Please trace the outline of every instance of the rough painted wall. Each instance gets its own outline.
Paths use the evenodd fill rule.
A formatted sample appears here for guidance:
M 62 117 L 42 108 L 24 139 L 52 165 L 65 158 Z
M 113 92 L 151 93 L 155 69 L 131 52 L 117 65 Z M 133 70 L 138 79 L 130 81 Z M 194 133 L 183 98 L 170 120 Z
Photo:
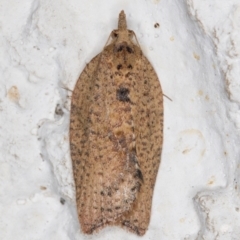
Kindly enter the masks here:
M 164 93 L 173 100 L 164 99 L 165 117 L 163 154 L 154 195 L 151 221 L 148 232 L 141 239 L 184 240 L 202 239 L 235 240 L 240 239 L 240 201 L 239 197 L 240 153 L 239 149 L 240 111 L 240 0 L 221 1 L 213 0 L 146 0 L 118 1 L 38 0 L 0 0 L 0 200 L 0 238 L 6 240 L 38 240 L 49 239 L 53 240 L 108 239 L 140 239 L 140 238 L 117 227 L 109 227 L 92 236 L 85 236 L 81 234 L 76 212 L 68 135 L 71 92 L 81 71 L 84 67 L 104 46 L 111 31 L 117 27 L 118 13 L 123 9 L 127 15 L 128 27 L 135 31 L 142 49 L 154 67 L 160 79 Z M 154 23 L 159 23 L 159 27 L 155 28 Z

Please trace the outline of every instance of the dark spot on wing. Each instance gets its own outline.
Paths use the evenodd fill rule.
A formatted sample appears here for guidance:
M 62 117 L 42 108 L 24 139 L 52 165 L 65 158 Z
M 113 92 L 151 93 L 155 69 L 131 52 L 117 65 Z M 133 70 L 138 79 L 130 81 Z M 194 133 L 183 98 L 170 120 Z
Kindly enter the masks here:
M 118 52 L 122 51 L 124 47 L 125 46 L 120 45 L 117 49 Z
M 142 173 L 140 169 L 137 169 L 134 175 L 135 178 L 139 178 L 142 182 L 143 181 L 143 177 Z
M 117 67 L 118 71 L 119 70 L 122 68 L 122 64 L 118 64 Z
M 131 47 L 127 46 L 126 48 L 128 52 L 129 53 L 133 53 L 133 49 Z
M 129 96 L 129 89 L 123 87 L 119 87 L 121 88 L 117 89 L 116 96 L 119 101 L 128 102 L 130 101 L 128 94 Z

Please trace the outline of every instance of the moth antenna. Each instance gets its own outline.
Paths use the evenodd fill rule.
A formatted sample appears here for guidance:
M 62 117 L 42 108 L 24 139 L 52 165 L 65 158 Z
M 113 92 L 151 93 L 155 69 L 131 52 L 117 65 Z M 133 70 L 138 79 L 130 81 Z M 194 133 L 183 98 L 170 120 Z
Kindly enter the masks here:
M 166 95 L 164 93 L 163 96 L 167 98 L 171 101 L 172 101 L 172 99 Z
M 131 32 L 134 34 L 135 40 L 137 44 L 141 50 L 142 51 L 141 47 L 136 36 L 135 32 L 133 31 Z
M 120 30 L 127 30 L 127 27 L 126 16 L 123 10 L 122 10 L 119 15 L 118 28 Z
M 63 87 L 62 87 L 61 88 L 71 92 L 72 92 L 74 91 L 67 88 Z
M 108 44 L 111 37 L 111 34 L 110 34 L 107 41 L 104 46 L 104 50 L 105 48 Z
M 142 51 L 141 47 L 137 39 L 135 32 L 133 32 L 136 42 L 141 50 Z M 172 99 L 166 95 L 164 93 L 163 96 L 167 98 L 171 101 L 172 101 Z

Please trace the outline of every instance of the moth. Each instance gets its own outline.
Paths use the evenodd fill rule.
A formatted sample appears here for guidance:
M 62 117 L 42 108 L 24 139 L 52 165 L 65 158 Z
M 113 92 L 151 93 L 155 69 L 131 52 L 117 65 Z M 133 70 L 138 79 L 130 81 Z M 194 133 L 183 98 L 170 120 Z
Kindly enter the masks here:
M 119 13 L 118 29 L 111 32 L 111 42 L 95 57 L 86 65 L 77 82 L 72 95 L 70 123 L 70 146 L 74 178 L 76 190 L 76 199 L 78 215 L 82 231 L 86 234 L 90 234 L 108 225 L 118 225 L 138 235 L 144 235 L 149 225 L 153 192 L 160 161 L 163 138 L 163 96 L 159 80 L 152 66 L 142 52 L 133 31 L 127 29 L 126 17 L 124 11 Z

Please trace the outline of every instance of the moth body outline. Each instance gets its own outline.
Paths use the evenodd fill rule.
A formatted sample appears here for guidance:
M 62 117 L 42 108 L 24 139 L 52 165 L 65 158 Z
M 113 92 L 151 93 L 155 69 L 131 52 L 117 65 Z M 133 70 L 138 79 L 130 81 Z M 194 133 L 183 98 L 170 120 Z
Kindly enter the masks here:
M 132 30 L 128 30 L 125 13 L 121 11 L 119 15 L 118 29 L 111 32 L 111 43 L 104 47 L 103 51 L 90 61 L 81 74 L 77 82 L 72 95 L 70 126 L 70 147 L 76 191 L 76 196 L 78 215 L 82 231 L 86 234 L 90 234 L 108 225 L 117 225 L 142 236 L 146 231 L 150 221 L 152 198 L 156 178 L 159 165 L 163 138 L 163 96 L 159 80 L 153 68 L 142 52 L 139 46 L 133 41 L 135 34 Z

